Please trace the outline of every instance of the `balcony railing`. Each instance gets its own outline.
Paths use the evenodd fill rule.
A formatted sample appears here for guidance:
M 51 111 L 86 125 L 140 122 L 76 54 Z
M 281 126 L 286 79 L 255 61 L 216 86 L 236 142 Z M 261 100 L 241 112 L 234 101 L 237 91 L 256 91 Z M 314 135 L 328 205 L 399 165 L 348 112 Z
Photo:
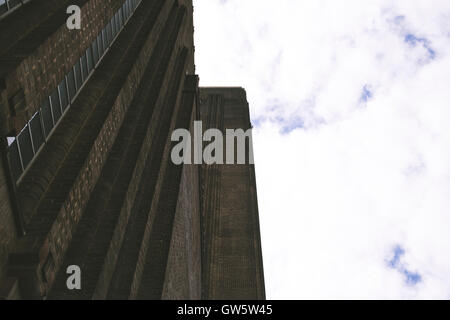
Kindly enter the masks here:
M 30 1 L 31 0 L 0 0 L 0 18 L 1 18 L 5 15 L 11 12 L 22 5 Z
M 76 62 L 50 96 L 45 99 L 38 110 L 28 122 L 18 135 L 17 137 L 8 137 L 9 153 L 9 158 L 13 175 L 17 182 L 19 181 L 43 147 L 66 112 L 70 107 L 80 91 L 104 56 L 141 1 L 142 0 L 126 0 L 122 7 L 117 11 L 80 58 Z

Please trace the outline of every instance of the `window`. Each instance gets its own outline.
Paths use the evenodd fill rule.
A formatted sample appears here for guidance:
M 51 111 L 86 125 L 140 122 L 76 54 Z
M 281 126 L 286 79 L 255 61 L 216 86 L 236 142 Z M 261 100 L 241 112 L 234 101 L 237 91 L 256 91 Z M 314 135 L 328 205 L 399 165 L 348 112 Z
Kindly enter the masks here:
M 117 33 L 115 19 L 115 15 L 114 15 L 111 20 L 112 36 L 113 40 L 114 38 Z
M 101 32 L 97 38 L 97 41 L 99 53 L 99 57 L 101 58 L 102 57 L 104 53 L 104 49 L 102 33 Z
M 112 34 L 111 21 L 107 24 L 106 29 L 107 40 L 108 46 L 111 44 L 112 40 Z
M 85 53 L 81 58 L 81 62 L 83 78 L 83 82 L 86 81 L 87 78 L 89 74 L 88 69 L 87 62 L 86 51 Z
M 118 33 L 120 30 L 121 26 L 119 16 L 119 12 L 117 12 L 115 16 L 116 32 Z
M 61 103 L 62 111 L 64 112 L 68 106 L 69 104 L 69 99 L 67 91 L 67 86 L 65 77 L 62 82 L 58 85 L 59 94 L 61 99 Z
M 122 7 L 120 8 L 118 13 L 120 26 L 122 27 L 124 22 L 123 15 L 123 9 Z
M 125 2 L 123 6 L 123 10 L 125 22 L 128 18 L 128 9 L 127 2 Z
M 96 38 L 93 42 L 91 48 L 91 50 L 93 58 L 93 62 L 94 66 L 97 64 L 100 58 L 99 53 L 97 39 L 99 38 Z
M 78 60 L 74 67 L 75 76 L 76 84 L 77 91 L 79 91 L 83 83 L 82 77 L 81 68 L 80 60 Z
M 54 123 L 56 124 L 60 118 L 62 114 L 58 90 L 55 90 L 51 95 L 50 97 L 52 110 L 53 114 Z M 20 145 L 20 140 L 19 143 Z
M 105 52 L 108 47 L 108 42 L 106 33 L 106 29 L 105 27 L 102 31 L 103 47 L 103 48 Z
M 42 120 L 44 125 L 44 132 L 47 137 L 50 133 L 54 125 L 53 118 L 51 110 L 50 103 L 49 99 L 47 98 L 41 107 L 42 116 Z
M 38 151 L 40 147 L 44 144 L 45 140 L 45 138 L 43 132 L 42 124 L 41 120 L 41 116 L 40 112 L 37 112 L 31 120 L 29 124 L 33 142 L 34 150 L 36 152 Z
M 86 52 L 87 64 L 87 68 L 88 74 L 90 74 L 94 68 L 94 64 L 92 52 L 92 48 L 90 47 L 88 48 L 87 48 Z
M 69 93 L 70 101 L 72 101 L 73 100 L 75 96 L 77 91 L 76 88 L 75 76 L 74 69 L 72 68 L 66 77 L 67 77 L 67 84 Z
M 31 137 L 28 125 L 21 131 L 21 132 L 18 137 L 20 152 L 22 159 L 23 167 L 26 168 L 33 158 L 34 157 L 34 153 L 31 140 Z

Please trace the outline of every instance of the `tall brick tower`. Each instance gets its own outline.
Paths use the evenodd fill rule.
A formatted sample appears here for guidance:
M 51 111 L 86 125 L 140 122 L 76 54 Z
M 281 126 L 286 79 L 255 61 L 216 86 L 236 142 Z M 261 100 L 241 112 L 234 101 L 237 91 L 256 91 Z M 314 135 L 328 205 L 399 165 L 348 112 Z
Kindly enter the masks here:
M 254 170 L 253 165 L 175 165 L 171 160 L 171 132 L 181 128 L 193 132 L 194 121 L 199 120 L 217 127 L 249 127 L 248 106 L 243 89 L 198 88 L 198 78 L 195 74 L 193 32 L 193 8 L 191 0 L 56 0 L 0 1 L 0 299 L 220 299 L 265 299 Z M 68 30 L 66 9 L 73 4 L 81 8 L 81 30 Z M 69 265 L 81 269 L 81 289 L 67 287 Z
M 203 293 L 205 298 L 210 299 L 228 300 L 233 299 L 265 299 L 265 295 L 258 211 L 254 165 L 219 164 L 207 165 L 202 166 L 202 175 L 203 231 L 204 236 L 203 247 Z M 200 118 L 206 129 L 211 128 L 216 128 L 224 132 L 228 129 L 241 129 L 245 131 L 251 128 L 248 105 L 245 90 L 241 88 L 200 88 Z M 247 141 L 246 152 L 247 164 L 251 146 Z

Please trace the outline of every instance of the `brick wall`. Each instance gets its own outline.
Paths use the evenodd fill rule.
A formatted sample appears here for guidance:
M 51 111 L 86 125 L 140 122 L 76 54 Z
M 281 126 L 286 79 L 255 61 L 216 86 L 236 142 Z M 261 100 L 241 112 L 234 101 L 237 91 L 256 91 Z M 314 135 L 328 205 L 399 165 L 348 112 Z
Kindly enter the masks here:
M 158 172 L 159 166 L 150 159 L 163 153 L 154 147 L 161 133 L 160 125 L 168 123 L 162 118 L 172 116 L 170 111 L 176 104 L 166 102 L 166 96 L 172 97 L 174 93 L 172 74 L 177 70 L 178 77 L 184 74 L 185 68 L 178 69 L 174 64 L 184 32 L 173 33 L 183 26 L 173 22 L 177 12 L 182 13 L 184 9 L 172 7 L 173 2 L 155 1 L 164 4 L 164 9 L 159 14 L 158 20 L 166 25 L 153 51 L 147 69 L 139 85 L 139 89 L 128 112 L 99 180 L 84 212 L 79 226 L 71 243 L 63 265 L 74 264 L 80 265 L 84 271 L 84 288 L 78 292 L 69 292 L 65 286 L 65 275 L 63 266 L 50 295 L 50 299 L 103 299 L 108 296 L 128 298 L 135 265 L 140 247 L 145 245 L 141 234 L 148 215 L 147 203 L 152 201 L 153 173 L 148 170 Z M 137 129 L 131 137 L 129 126 Z M 177 43 L 174 51 L 169 44 Z M 173 36 L 167 39 L 170 29 Z M 140 113 L 135 123 L 136 112 Z M 163 54 L 162 50 L 170 50 Z
M 8 273 L 18 278 L 24 298 L 43 298 L 52 290 L 50 298 L 133 298 L 194 299 L 205 298 L 264 298 L 264 285 L 253 166 L 211 166 L 207 169 L 193 165 L 175 166 L 170 161 L 170 132 L 179 127 L 192 128 L 193 121 L 199 116 L 196 103 L 198 82 L 191 89 L 193 77 L 184 74 L 194 74 L 193 9 L 191 0 L 144 1 L 120 35 L 62 120 L 17 187 L 17 194 L 26 223 L 28 235 L 16 241 L 15 226 L 3 166 L 0 170 L 0 284 L 5 271 L 9 252 Z M 2 135 L 14 128 L 19 130 L 39 106 L 44 97 L 50 94 L 115 11 L 124 0 L 98 0 L 48 1 L 36 0 L 6 18 L 29 17 L 30 22 L 21 26 L 27 33 L 0 50 L 0 66 L 6 63 L 9 71 L 0 71 L 0 95 Z M 249 127 L 248 107 L 244 89 L 211 89 L 202 89 L 203 109 L 214 101 L 214 106 L 201 117 L 212 127 Z M 66 291 L 64 265 L 73 262 L 87 268 L 87 291 L 76 293 Z M 69 4 L 80 4 L 85 22 L 81 31 L 70 31 L 65 28 L 65 6 Z M 23 88 L 25 107 L 14 116 L 8 105 L 9 97 Z M 31 10 L 36 4 L 56 6 L 42 18 Z M 158 39 L 169 30 L 172 36 L 157 50 Z M 146 117 L 145 123 L 129 115 L 135 110 Z M 178 25 L 168 18 L 172 9 L 180 17 Z M 157 3 L 161 3 L 161 11 L 155 16 L 152 11 Z M 86 232 L 92 233 L 88 243 L 81 240 Z M 6 282 L 17 288 L 17 279 L 9 278 Z M 127 150 L 120 154 L 121 144 Z M 2 34 L 0 42 L 6 39 Z
M 260 234 L 256 190 L 253 165 L 238 165 L 217 165 L 210 166 L 204 165 L 202 170 L 204 194 L 203 213 L 205 229 L 203 245 L 205 249 L 203 264 L 204 279 L 203 286 L 203 298 L 210 299 L 265 299 L 265 293 Z M 250 126 L 249 110 L 245 90 L 241 88 L 200 88 L 201 108 L 201 117 L 208 127 L 229 129 L 240 129 L 247 130 Z
M 163 154 L 167 156 L 168 152 L 156 151 L 155 144 L 159 144 L 160 124 L 170 124 L 173 116 L 171 110 L 179 105 L 179 100 L 181 84 L 174 88 L 175 80 L 184 78 L 186 71 L 193 70 L 193 61 L 192 50 L 183 49 L 185 58 L 182 69 L 177 67 L 174 59 L 184 44 L 190 44 L 192 31 L 189 27 L 193 20 L 187 18 L 186 8 L 179 6 L 178 12 L 183 14 L 184 18 L 181 23 L 175 47 L 170 53 L 163 54 L 164 60 L 173 57 L 167 67 L 160 68 L 165 64 L 157 60 L 152 62 L 150 75 L 160 77 L 166 74 L 161 89 L 154 83 L 151 77 L 141 82 L 145 93 L 150 92 L 150 97 L 159 98 L 155 101 L 147 101 L 149 110 L 154 110 L 151 122 L 147 127 L 147 131 L 140 154 L 135 164 L 133 159 L 127 166 L 136 166 L 130 182 L 121 179 L 121 189 L 128 189 L 123 203 L 118 193 L 112 201 L 115 207 L 106 209 L 109 216 L 118 214 L 117 224 L 112 224 L 111 239 L 106 245 L 106 249 L 96 252 L 95 257 L 89 253 L 85 260 L 78 252 L 82 252 L 77 239 L 73 246 L 73 251 L 69 246 L 69 261 L 75 264 L 82 262 L 86 274 L 85 278 L 86 284 L 84 292 L 70 293 L 64 286 L 64 277 L 63 268 L 60 272 L 62 276 L 57 278 L 57 283 L 49 298 L 65 298 L 69 299 L 84 298 L 104 299 L 105 297 L 120 298 L 127 298 L 130 294 L 129 289 L 132 280 L 131 297 L 135 297 L 140 283 L 140 272 L 144 267 L 147 242 L 139 229 L 146 224 L 146 218 L 150 216 L 145 203 L 159 197 L 147 188 L 155 182 L 158 172 L 164 171 L 157 162 L 153 163 L 152 157 Z M 96 235 L 92 238 L 92 242 L 97 249 L 100 245 L 97 241 L 105 241 L 112 220 L 99 231 L 93 230 Z M 82 213 L 82 219 L 80 232 L 88 226 L 83 220 L 94 214 L 89 205 Z M 167 10 L 174 2 L 164 2 L 164 14 L 160 14 L 159 18 L 167 16 Z M 162 184 L 162 179 L 155 188 L 160 191 Z M 140 262 L 133 266 L 138 254 Z M 170 29 L 177 26 L 173 23 L 169 23 Z M 103 198 L 106 194 L 94 195 Z M 176 70 L 177 77 L 171 79 Z M 150 177 L 147 168 L 151 168 Z M 150 50 L 146 56 L 152 55 Z M 96 211 L 103 210 L 100 206 Z M 163 18 L 162 23 L 168 19 Z M 172 41 L 164 41 L 165 44 Z M 152 48 L 156 46 L 153 42 Z M 133 279 L 128 280 L 131 275 Z M 172 101 L 173 96 L 176 100 Z
M 45 98 L 49 96 L 61 81 L 64 76 L 95 38 L 99 32 L 125 0 L 72 0 L 70 1 L 53 1 L 53 8 L 45 13 L 44 8 L 48 9 L 48 3 L 37 4 L 44 1 L 33 1 L 7 18 L 15 22 L 29 19 L 35 21 L 35 25 L 29 26 L 26 34 L 17 36 L 20 40 L 15 41 L 13 46 L 1 55 L 4 60 L 1 64 L 0 80 L 4 81 L 7 98 L 11 97 L 21 89 L 25 97 L 25 107 L 14 111 L 15 115 L 9 112 L 8 106 L 7 119 L 8 132 L 12 131 L 19 132 L 41 105 Z M 65 24 L 67 17 L 66 10 L 69 5 L 77 5 L 81 6 L 82 30 L 69 30 Z M 2 34 L 15 33 L 13 26 L 1 25 Z M 30 5 L 37 6 L 36 12 L 27 10 Z M 1 39 L 3 43 L 11 39 Z M 9 21 L 1 21 L 5 25 Z M 45 17 L 40 19 L 38 15 Z
M 58 269 L 76 226 L 102 169 L 103 164 L 114 141 L 124 115 L 131 101 L 155 44 L 155 40 L 162 28 L 161 24 L 157 24 L 150 34 L 144 28 L 141 33 L 134 31 L 132 26 L 127 26 L 88 83 L 81 93 L 75 104 L 71 107 L 46 146 L 22 181 L 23 190 L 18 193 L 23 196 L 24 204 L 31 213 L 29 225 L 32 232 L 20 243 L 19 252 L 39 250 L 40 268 L 50 259 L 50 267 L 47 273 L 47 283 L 51 283 Z M 87 110 L 94 109 L 86 120 L 81 117 L 83 108 Z M 146 20 L 132 18 L 131 25 L 142 25 Z M 142 9 L 135 12 L 142 17 L 148 16 L 150 11 Z M 130 47 L 123 58 L 114 58 L 118 53 Z M 149 7 L 153 3 L 143 2 L 142 7 Z M 69 188 L 68 194 L 61 193 L 63 188 Z M 71 120 L 76 120 L 84 127 L 76 128 L 77 122 Z M 67 177 L 76 177 L 72 182 Z M 41 287 L 41 292 L 46 292 L 45 287 Z M 100 124 L 100 131 L 94 128 Z M 75 132 L 72 138 L 68 132 Z M 171 7 L 172 0 L 166 4 Z M 76 152 L 80 147 L 82 152 Z M 135 43 L 129 41 L 134 38 Z M 83 159 L 85 153 L 87 158 Z M 126 69 L 132 66 L 131 70 Z
M 177 208 L 173 225 L 172 236 L 170 248 L 165 275 L 164 287 L 162 295 L 162 299 L 174 300 L 175 299 L 201 299 L 201 237 L 200 204 L 199 165 L 184 165 L 180 183 Z M 191 114 L 190 129 L 192 137 L 193 135 L 193 123 L 197 116 L 197 104 L 195 103 Z
M 16 226 L 14 221 L 13 214 L 10 201 L 10 195 L 6 179 L 4 167 L 2 162 L 0 160 L 0 286 L 2 281 L 2 280 L 6 275 L 6 267 L 7 259 L 8 255 L 15 243 L 17 237 L 16 230 Z

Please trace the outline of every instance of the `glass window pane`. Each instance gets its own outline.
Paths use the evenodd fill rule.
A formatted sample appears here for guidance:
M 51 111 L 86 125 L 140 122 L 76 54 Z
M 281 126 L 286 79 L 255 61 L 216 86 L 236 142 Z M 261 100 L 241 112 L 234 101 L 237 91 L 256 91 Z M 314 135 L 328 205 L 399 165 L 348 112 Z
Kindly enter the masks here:
M 34 154 L 32 146 L 30 133 L 28 129 L 28 124 L 21 132 L 18 137 L 20 151 L 22 158 L 24 168 L 26 168 L 33 158 Z
M 64 77 L 64 80 L 58 85 L 59 93 L 60 94 L 62 110 L 65 111 L 69 104 L 69 99 L 67 91 L 66 83 L 66 79 Z
M 88 73 L 89 75 L 94 68 L 94 65 L 92 53 L 92 48 L 90 47 L 86 50 L 87 64 Z
M 23 172 L 18 149 L 17 141 L 16 140 L 10 145 L 9 150 L 9 156 L 10 164 L 13 176 L 14 176 L 15 180 L 17 180 Z
M 45 140 L 41 121 L 41 116 L 40 112 L 37 112 L 30 122 L 30 126 L 34 147 L 36 152 L 38 151 L 40 147 L 44 144 Z
M 120 27 L 119 13 L 117 12 L 115 16 L 116 32 L 117 34 L 120 30 L 121 26 Z
M 93 62 L 94 66 L 98 63 L 100 57 L 99 55 L 97 39 L 96 38 L 92 44 L 91 49 L 91 50 L 93 58 Z
M 82 79 L 81 68 L 80 61 L 78 60 L 74 67 L 75 74 L 75 78 L 77 87 L 77 91 L 79 91 L 81 87 L 83 82 L 82 83 Z
M 125 2 L 122 8 L 123 8 L 124 20 L 126 21 L 128 17 L 127 10 L 127 3 Z
M 70 72 L 67 75 L 67 81 L 69 92 L 70 100 L 72 101 L 76 94 L 77 90 L 76 91 L 75 77 L 73 67 Z
M 113 16 L 111 20 L 112 37 L 114 40 L 114 38 L 116 34 L 116 29 L 115 16 Z
M 101 32 L 97 38 L 97 41 L 99 53 L 99 54 L 100 59 L 103 55 L 104 53 L 104 48 L 102 34 Z
M 87 63 L 87 59 L 86 54 L 83 54 L 82 58 L 81 56 L 81 62 L 83 78 L 83 82 L 86 81 L 87 78 L 89 74 L 88 71 Z
M 55 124 L 57 123 L 57 122 L 60 118 L 62 114 L 61 109 L 59 98 L 59 95 L 57 90 L 56 90 L 50 95 L 52 109 L 53 113 L 53 116 Z M 20 145 L 20 140 L 19 143 Z
M 121 28 L 123 25 L 123 8 L 120 8 L 119 13 L 118 11 L 119 18 L 119 22 Z
M 103 48 L 105 52 L 108 47 L 107 37 L 106 33 L 106 29 L 105 27 L 102 31 L 103 47 Z
M 102 31 L 103 42 L 104 50 L 106 51 L 107 47 L 108 49 L 109 44 L 107 34 L 106 27 L 106 25 Z
M 49 135 L 54 125 L 52 116 L 51 111 L 49 99 L 46 99 L 43 104 L 41 108 L 42 114 L 42 119 L 44 124 L 44 128 L 45 134 L 47 137 Z

